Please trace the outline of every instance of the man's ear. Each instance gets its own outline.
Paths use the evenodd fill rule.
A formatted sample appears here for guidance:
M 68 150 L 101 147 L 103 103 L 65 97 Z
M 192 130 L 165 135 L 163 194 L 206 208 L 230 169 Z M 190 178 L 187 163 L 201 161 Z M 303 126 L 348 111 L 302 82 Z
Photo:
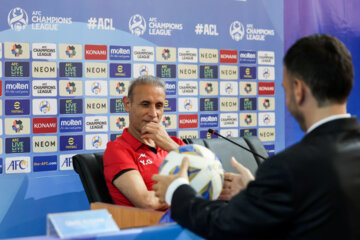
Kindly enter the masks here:
M 294 97 L 296 102 L 300 107 L 304 102 L 306 97 L 307 91 L 307 87 L 305 83 L 301 80 L 298 78 L 294 78 L 292 84 L 293 82 L 293 89 Z
M 125 96 L 124 96 L 122 100 L 126 111 L 129 112 L 130 110 L 130 105 L 131 105 L 129 97 Z

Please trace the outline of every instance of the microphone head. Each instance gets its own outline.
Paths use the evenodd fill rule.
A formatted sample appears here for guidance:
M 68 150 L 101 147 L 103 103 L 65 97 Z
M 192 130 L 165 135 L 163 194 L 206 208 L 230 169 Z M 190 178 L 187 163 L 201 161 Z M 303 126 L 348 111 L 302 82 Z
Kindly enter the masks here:
M 215 134 L 215 131 L 212 129 L 208 129 L 208 132 L 212 134 Z

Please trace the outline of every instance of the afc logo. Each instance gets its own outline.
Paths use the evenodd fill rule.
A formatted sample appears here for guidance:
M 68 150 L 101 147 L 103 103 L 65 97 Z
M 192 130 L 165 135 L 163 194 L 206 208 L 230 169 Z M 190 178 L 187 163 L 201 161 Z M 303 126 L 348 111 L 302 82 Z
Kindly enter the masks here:
M 12 29 L 16 31 L 20 31 L 25 29 L 28 23 L 28 15 L 26 11 L 18 7 L 16 7 L 9 12 L 8 17 L 8 23 L 11 28 Z
M 12 161 L 11 162 L 9 166 L 8 165 L 7 171 L 20 171 L 18 170 L 22 171 L 26 169 L 27 169 L 28 165 L 28 163 L 24 160 L 14 160 Z
M 129 21 L 129 29 L 131 33 L 137 36 L 139 36 L 143 35 L 146 29 L 146 22 L 143 16 L 136 14 L 131 17 Z
M 64 162 L 63 162 L 61 166 L 64 167 L 71 167 L 72 165 L 72 157 L 68 157 L 70 158 L 66 158 Z
M 29 173 L 30 171 L 30 157 L 12 157 L 10 158 L 6 158 L 5 163 L 6 161 L 6 166 L 5 170 L 7 174 L 18 173 Z
M 69 170 L 73 168 L 73 165 L 72 156 L 68 157 L 65 157 L 62 162 L 60 166 L 60 170 Z

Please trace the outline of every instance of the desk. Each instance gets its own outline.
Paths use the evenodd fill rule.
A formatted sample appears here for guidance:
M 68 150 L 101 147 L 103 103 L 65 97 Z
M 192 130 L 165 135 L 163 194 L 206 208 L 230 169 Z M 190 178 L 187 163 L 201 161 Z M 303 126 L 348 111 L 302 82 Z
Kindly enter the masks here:
M 135 228 L 120 230 L 120 232 L 116 234 L 110 235 L 100 235 L 92 237 L 80 238 L 70 238 L 73 239 L 106 240 L 114 239 L 129 240 L 149 239 L 153 240 L 155 239 L 158 240 L 195 240 L 202 239 L 197 235 L 186 229 L 183 229 L 180 225 L 176 224 L 170 224 L 168 225 L 162 225 L 147 227 L 139 228 Z M 12 240 L 58 240 L 61 238 L 49 236 L 34 236 L 36 237 L 17 238 Z

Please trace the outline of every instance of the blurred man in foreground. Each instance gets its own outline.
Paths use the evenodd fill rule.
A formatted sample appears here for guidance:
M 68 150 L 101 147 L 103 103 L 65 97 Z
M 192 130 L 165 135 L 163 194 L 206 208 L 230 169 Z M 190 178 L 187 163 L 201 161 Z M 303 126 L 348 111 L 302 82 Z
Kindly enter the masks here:
M 221 201 L 211 201 L 200 198 L 188 184 L 187 172 L 189 161 L 184 159 L 179 173 L 171 176 L 154 175 L 153 180 L 159 182 L 152 187 L 158 197 L 171 205 L 172 217 L 181 225 L 206 238 L 223 239 L 360 239 L 360 125 L 357 119 L 347 114 L 346 103 L 353 85 L 353 70 L 350 52 L 338 39 L 327 35 L 313 35 L 299 40 L 289 49 L 284 59 L 283 87 L 285 91 L 287 107 L 306 135 L 300 142 L 265 161 L 258 169 L 255 180 L 251 182 L 251 176 L 244 171 L 232 181 L 234 192 L 231 186 L 227 186 L 229 202 Z M 242 192 L 239 181 L 246 187 Z
M 126 110 L 129 114 L 129 127 L 124 130 L 122 135 L 114 141 L 108 143 L 103 158 L 105 179 L 114 203 L 120 205 L 163 210 L 168 208 L 167 204 L 159 201 L 152 190 L 152 186 L 154 183 L 151 178 L 153 174 L 157 173 L 160 165 L 168 152 L 175 149 L 184 144 L 181 140 L 175 137 L 170 137 L 162 124 L 162 119 L 165 101 L 165 86 L 163 81 L 159 78 L 151 76 L 141 76 L 131 82 L 129 87 L 128 96 L 123 98 L 123 102 Z

